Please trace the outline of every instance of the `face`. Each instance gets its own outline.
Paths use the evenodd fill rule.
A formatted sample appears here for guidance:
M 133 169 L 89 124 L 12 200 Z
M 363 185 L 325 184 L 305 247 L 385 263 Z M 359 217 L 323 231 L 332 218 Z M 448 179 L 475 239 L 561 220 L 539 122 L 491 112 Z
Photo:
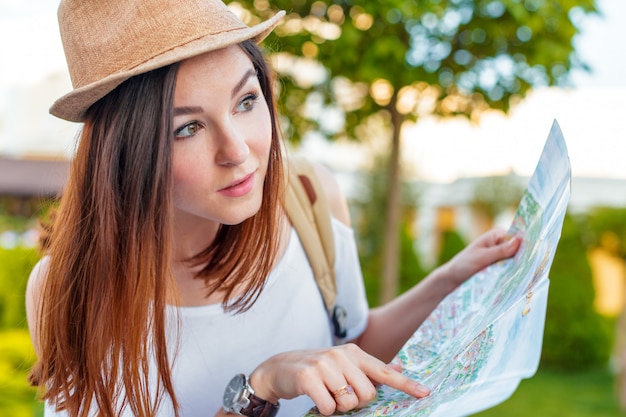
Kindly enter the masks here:
M 237 224 L 254 215 L 260 208 L 271 143 L 271 123 L 270 114 L 252 63 L 246 54 L 237 45 L 209 53 L 181 62 L 179 66 L 174 97 L 174 126 L 173 165 L 175 221 L 178 225 L 193 224 L 199 226 L 198 222 L 208 222 L 212 224 Z

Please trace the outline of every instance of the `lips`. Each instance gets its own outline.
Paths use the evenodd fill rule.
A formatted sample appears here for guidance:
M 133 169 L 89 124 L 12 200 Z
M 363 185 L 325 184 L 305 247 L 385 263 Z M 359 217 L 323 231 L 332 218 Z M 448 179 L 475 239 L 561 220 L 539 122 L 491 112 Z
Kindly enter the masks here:
M 245 195 L 249 193 L 252 189 L 254 185 L 255 179 L 254 171 L 253 173 L 249 174 L 244 177 L 233 182 L 227 186 L 217 191 L 219 194 L 230 197 L 240 197 Z

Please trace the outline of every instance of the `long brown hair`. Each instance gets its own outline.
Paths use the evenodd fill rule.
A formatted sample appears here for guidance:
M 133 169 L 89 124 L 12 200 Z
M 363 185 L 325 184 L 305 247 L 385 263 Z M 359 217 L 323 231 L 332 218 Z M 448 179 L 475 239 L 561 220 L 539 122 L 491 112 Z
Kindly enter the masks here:
M 93 406 L 100 416 L 117 416 L 125 406 L 137 417 L 154 416 L 165 395 L 169 396 L 176 411 L 178 406 L 174 391 L 166 341 L 166 305 L 174 282 L 170 268 L 172 245 L 172 184 L 173 98 L 178 65 L 174 64 L 130 79 L 89 108 L 68 182 L 48 238 L 50 260 L 41 295 L 38 332 L 40 345 L 40 356 L 31 373 L 31 381 L 43 390 L 42 397 L 73 416 L 86 417 Z M 257 214 L 237 226 L 221 226 L 210 246 L 189 261 L 197 265 L 206 264 L 197 277 L 206 281 L 208 292 L 224 291 L 223 305 L 238 311 L 246 310 L 256 300 L 271 269 L 278 251 L 278 234 L 284 182 L 282 151 L 272 88 L 272 75 L 258 47 L 251 40 L 240 44 L 253 63 L 272 118 L 272 142 L 261 208 Z M 246 294 L 228 304 L 234 288 L 243 281 Z M 153 361 L 157 364 L 156 377 L 150 365 Z M 156 380 L 156 392 L 150 384 Z

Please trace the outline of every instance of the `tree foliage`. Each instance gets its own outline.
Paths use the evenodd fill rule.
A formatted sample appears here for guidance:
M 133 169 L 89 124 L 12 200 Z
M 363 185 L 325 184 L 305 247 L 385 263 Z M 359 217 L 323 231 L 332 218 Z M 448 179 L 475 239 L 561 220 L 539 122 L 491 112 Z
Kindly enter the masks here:
M 282 97 L 279 110 L 286 118 L 283 127 L 289 139 L 297 141 L 314 129 L 328 137 L 369 138 L 367 124 L 372 117 L 377 117 L 389 127 L 390 157 L 386 175 L 385 240 L 383 264 L 383 290 L 388 301 L 398 290 L 398 264 L 401 227 L 401 189 L 402 178 L 400 141 L 403 123 L 427 115 L 451 116 L 460 115 L 476 119 L 489 108 L 507 111 L 512 102 L 521 99 L 533 87 L 565 83 L 568 71 L 576 67 L 584 67 L 576 55 L 572 41 L 578 30 L 574 19 L 595 10 L 594 0 L 386 0 L 363 2 L 348 0 L 239 0 L 230 4 L 241 11 L 244 19 L 251 23 L 267 18 L 280 9 L 288 11 L 284 23 L 275 30 L 269 42 L 273 50 L 274 67 L 281 73 Z M 328 122 L 341 114 L 341 124 Z
M 314 127 L 325 133 L 333 133 L 323 128 L 323 120 L 303 116 L 303 105 L 312 89 L 320 94 L 325 103 L 346 111 L 345 128 L 334 132 L 339 136 L 346 132 L 356 138 L 355 129 L 367 116 L 382 110 L 399 111 L 403 117 L 414 118 L 424 114 L 476 116 L 487 108 L 508 110 L 513 100 L 523 97 L 532 87 L 567 84 L 567 73 L 574 68 L 586 68 L 576 54 L 572 41 L 579 30 L 575 22 L 585 14 L 596 11 L 594 0 L 391 0 L 357 2 L 348 0 L 286 1 L 239 0 L 230 4 L 248 11 L 243 16 L 251 23 L 269 17 L 281 9 L 286 10 L 287 16 L 268 41 L 276 56 L 280 55 L 287 64 L 276 65 L 282 76 L 284 103 L 282 113 L 289 117 L 289 137 L 297 139 Z M 324 68 L 317 77 L 304 82 L 307 61 Z

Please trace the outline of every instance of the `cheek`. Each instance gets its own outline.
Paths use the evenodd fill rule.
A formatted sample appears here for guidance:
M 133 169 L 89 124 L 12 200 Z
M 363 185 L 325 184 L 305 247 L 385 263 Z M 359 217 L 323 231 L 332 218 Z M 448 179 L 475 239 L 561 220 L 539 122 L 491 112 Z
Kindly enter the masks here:
M 193 191 L 200 184 L 197 184 L 199 177 L 197 170 L 192 159 L 188 157 L 185 152 L 177 152 L 175 151 L 173 156 L 172 167 L 173 189 L 173 194 L 174 202 L 179 204 L 181 202 L 181 198 Z
M 272 126 L 270 114 L 268 108 L 264 104 L 262 111 L 258 111 L 255 115 L 253 122 L 247 125 L 248 132 L 245 136 L 249 138 L 248 145 L 251 149 L 254 148 L 256 154 L 261 158 L 269 156 L 272 140 Z
M 173 169 L 173 197 L 175 205 L 179 205 L 181 201 L 181 196 L 185 194 L 187 187 L 188 178 L 186 170 L 174 160 Z

